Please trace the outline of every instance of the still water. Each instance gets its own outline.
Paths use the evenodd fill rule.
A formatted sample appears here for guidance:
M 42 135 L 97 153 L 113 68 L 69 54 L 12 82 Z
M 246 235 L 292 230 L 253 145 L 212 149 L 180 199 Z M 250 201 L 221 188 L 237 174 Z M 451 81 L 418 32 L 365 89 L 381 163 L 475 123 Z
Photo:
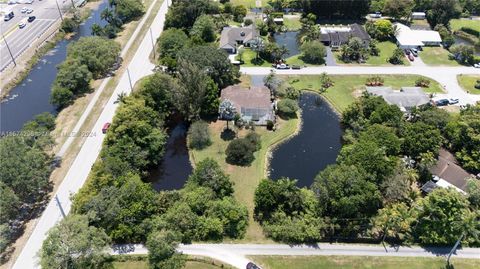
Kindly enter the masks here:
M 279 32 L 274 34 L 274 39 L 276 44 L 280 46 L 284 45 L 289 51 L 289 53 L 284 57 L 287 58 L 296 55 L 300 53 L 298 44 L 297 39 L 298 32 L 296 31 L 291 31 L 289 32 Z

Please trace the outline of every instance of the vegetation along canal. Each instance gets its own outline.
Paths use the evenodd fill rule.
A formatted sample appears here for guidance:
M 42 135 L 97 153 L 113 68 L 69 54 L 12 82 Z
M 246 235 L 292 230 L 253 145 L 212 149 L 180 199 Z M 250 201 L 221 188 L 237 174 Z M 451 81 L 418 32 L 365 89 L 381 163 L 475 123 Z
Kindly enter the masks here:
M 297 185 L 302 187 L 311 185 L 315 176 L 328 165 L 335 163 L 339 151 L 341 147 L 341 141 L 342 131 L 340 127 L 339 117 L 328 104 L 319 95 L 312 93 L 303 93 L 300 98 L 299 105 L 302 111 L 302 124 L 301 129 L 297 135 L 279 146 L 273 151 L 273 155 L 270 161 L 270 178 L 275 179 L 283 177 L 288 177 L 292 179 L 298 179 Z

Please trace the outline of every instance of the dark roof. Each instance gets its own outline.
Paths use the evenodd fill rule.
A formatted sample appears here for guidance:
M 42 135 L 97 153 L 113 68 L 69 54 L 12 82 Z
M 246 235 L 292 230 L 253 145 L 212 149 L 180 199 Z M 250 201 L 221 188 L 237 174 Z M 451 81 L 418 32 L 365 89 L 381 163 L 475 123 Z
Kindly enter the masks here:
M 370 39 L 370 37 L 364 28 L 364 27 L 356 23 L 350 26 L 351 29 L 351 33 L 352 37 L 357 37 L 363 40 L 365 40 L 369 41 Z
M 367 32 L 365 30 L 362 25 L 356 24 L 352 24 L 350 27 L 350 31 L 342 31 L 325 33 L 321 33 L 320 37 L 320 41 L 325 42 L 339 43 L 343 44 L 348 42 L 350 38 L 355 37 L 357 37 L 364 41 L 370 41 L 371 39 Z
M 433 175 L 437 176 L 442 179 L 443 179 L 451 184 L 464 191 L 466 190 L 467 178 L 474 176 L 470 174 L 457 164 L 455 157 L 451 153 L 444 149 L 440 149 L 439 154 L 438 160 L 435 166 L 430 169 L 430 171 Z
M 320 36 L 320 41 L 323 42 L 330 42 L 331 38 L 330 40 L 330 35 L 327 33 L 322 33 Z

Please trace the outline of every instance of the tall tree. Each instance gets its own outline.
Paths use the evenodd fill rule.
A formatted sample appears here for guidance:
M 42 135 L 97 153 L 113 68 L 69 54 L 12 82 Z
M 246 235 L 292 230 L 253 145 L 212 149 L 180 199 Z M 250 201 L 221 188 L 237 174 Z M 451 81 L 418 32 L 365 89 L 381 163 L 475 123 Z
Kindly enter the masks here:
M 194 36 L 199 38 L 205 42 L 212 42 L 214 41 L 216 37 L 216 32 L 215 34 L 216 27 L 214 22 L 211 16 L 205 15 L 201 15 L 203 16 L 198 17 L 195 22 L 191 30 L 190 31 L 190 36 Z
M 412 10 L 414 6 L 414 1 L 412 0 L 386 0 L 383 10 L 383 12 L 387 15 L 392 17 L 396 19 L 404 19 L 408 20 L 410 17 Z
M 146 243 L 146 246 L 149 251 L 148 257 L 150 268 L 155 269 L 180 269 L 184 267 L 185 263 L 185 259 L 180 253 L 176 252 L 176 248 L 178 245 L 180 237 L 177 233 L 171 231 L 165 230 L 155 231 L 150 234 Z
M 210 158 L 200 161 L 197 165 L 193 173 L 189 176 L 188 182 L 195 184 L 199 186 L 204 186 L 210 188 L 215 194 L 218 198 L 222 198 L 233 194 L 233 185 L 228 175 L 225 174 L 217 162 Z
M 461 7 L 458 0 L 434 0 L 431 5 L 431 9 L 427 13 L 427 19 L 431 27 L 434 28 L 438 24 L 442 24 L 448 26 L 451 19 L 460 17 L 461 11 Z

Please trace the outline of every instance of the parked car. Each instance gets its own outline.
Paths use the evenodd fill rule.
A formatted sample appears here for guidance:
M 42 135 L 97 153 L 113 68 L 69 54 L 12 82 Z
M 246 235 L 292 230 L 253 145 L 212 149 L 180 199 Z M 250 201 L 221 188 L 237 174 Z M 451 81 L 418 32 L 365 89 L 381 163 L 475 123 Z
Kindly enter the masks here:
M 292 69 L 298 69 L 296 70 L 301 69 L 301 66 L 299 65 L 292 65 Z
M 445 106 L 449 104 L 449 100 L 447 99 L 442 99 L 435 101 L 435 105 L 438 106 Z
M 459 99 L 457 98 L 452 98 L 450 99 L 449 100 L 449 104 L 451 105 L 459 103 Z
M 31 9 L 27 9 L 26 13 L 29 14 L 30 14 L 35 10 Z
M 414 57 L 418 57 L 418 54 L 416 50 L 412 49 L 411 48 L 411 53 Z
M 24 7 L 19 11 L 22 13 L 26 13 L 28 9 L 25 7 Z
M 410 50 L 409 49 L 405 49 L 404 51 L 407 56 L 411 54 Z
M 415 53 L 418 53 L 418 50 L 416 48 L 412 48 L 411 51 Z
M 102 133 L 105 134 L 106 134 L 107 131 L 111 125 L 111 123 L 107 122 L 103 125 L 102 129 Z
M 413 62 L 414 60 L 414 56 L 412 54 L 408 54 L 408 56 L 407 56 L 409 60 Z
M 255 264 L 251 262 L 250 262 L 246 265 L 246 269 L 261 269 L 260 267 Z
M 476 64 L 472 65 L 476 68 L 480 68 L 480 63 L 478 63 Z
M 21 21 L 18 25 L 20 29 L 24 28 L 26 25 L 25 21 Z
M 276 69 L 290 69 L 290 66 L 287 64 L 281 63 L 283 64 L 278 64 L 276 65 Z
M 32 22 L 37 18 L 34 16 L 29 16 L 27 21 L 31 23 Z

